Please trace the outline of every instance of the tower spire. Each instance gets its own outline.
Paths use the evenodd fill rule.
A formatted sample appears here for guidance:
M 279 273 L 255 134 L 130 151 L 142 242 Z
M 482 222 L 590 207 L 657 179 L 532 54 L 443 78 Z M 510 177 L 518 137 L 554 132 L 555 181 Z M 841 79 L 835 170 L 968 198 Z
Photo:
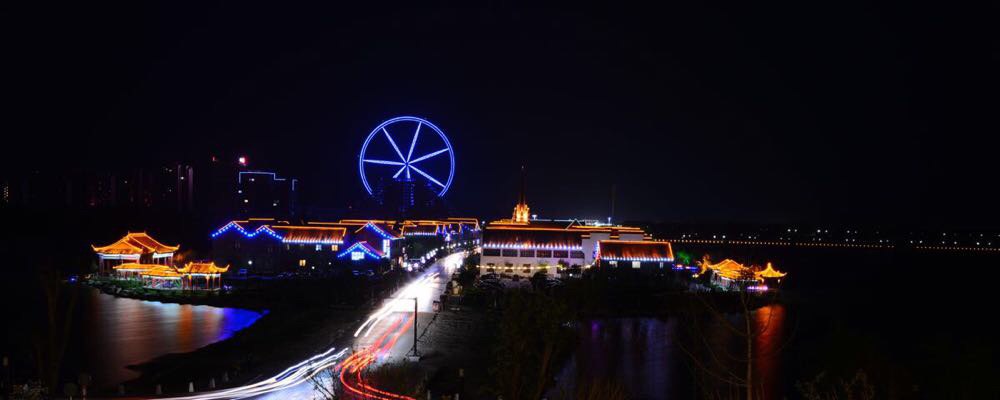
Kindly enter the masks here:
M 518 202 L 514 209 L 513 218 L 513 222 L 529 224 L 529 208 L 526 202 L 525 187 L 526 189 L 526 171 L 524 166 L 522 164 L 521 171 L 521 184 Z
M 526 171 L 524 166 L 522 164 L 521 169 L 521 175 L 520 190 L 518 204 L 522 204 L 526 205 L 526 197 L 525 193 L 526 185 Z

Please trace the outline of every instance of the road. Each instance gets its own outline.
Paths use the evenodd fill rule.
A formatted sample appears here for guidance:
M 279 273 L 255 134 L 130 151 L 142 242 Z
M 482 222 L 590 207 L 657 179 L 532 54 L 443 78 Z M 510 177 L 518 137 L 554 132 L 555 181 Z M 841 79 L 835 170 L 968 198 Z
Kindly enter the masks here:
M 290 367 L 278 375 L 265 380 L 244 386 L 171 398 L 177 400 L 257 399 L 263 400 L 290 399 L 312 400 L 323 397 L 316 390 L 310 378 L 318 375 L 322 379 L 339 379 L 345 390 L 356 394 L 360 397 L 381 400 L 406 400 L 411 398 L 383 391 L 361 380 L 360 372 L 369 366 L 391 361 L 404 359 L 413 347 L 414 307 L 414 298 L 416 298 L 418 312 L 417 317 L 418 326 L 421 330 L 431 318 L 433 311 L 433 301 L 443 293 L 451 273 L 457 269 L 466 256 L 466 253 L 456 253 L 438 260 L 390 297 L 357 328 L 351 341 L 338 348 L 332 348 Z M 332 375 L 320 373 L 331 368 L 336 372 Z

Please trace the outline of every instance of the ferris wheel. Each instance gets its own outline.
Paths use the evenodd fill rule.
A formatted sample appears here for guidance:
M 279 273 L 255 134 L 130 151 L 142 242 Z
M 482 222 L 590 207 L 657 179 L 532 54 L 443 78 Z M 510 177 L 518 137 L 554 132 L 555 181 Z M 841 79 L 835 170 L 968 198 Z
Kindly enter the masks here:
M 393 180 L 398 181 L 413 181 L 419 179 L 427 180 L 438 196 L 442 196 L 448 191 L 453 179 L 455 167 L 455 156 L 451 145 L 443 131 L 426 119 L 409 116 L 400 116 L 383 122 L 371 131 L 364 142 L 359 157 L 359 172 L 365 188 L 370 196 L 374 193 L 370 182 Z M 396 139 L 410 137 L 409 146 L 402 149 L 397 145 Z

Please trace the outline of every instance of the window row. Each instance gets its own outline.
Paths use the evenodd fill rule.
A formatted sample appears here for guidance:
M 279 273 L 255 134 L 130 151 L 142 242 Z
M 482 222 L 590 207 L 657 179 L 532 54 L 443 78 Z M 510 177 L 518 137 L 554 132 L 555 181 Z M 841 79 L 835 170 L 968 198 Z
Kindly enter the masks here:
M 544 258 L 560 258 L 583 259 L 585 254 L 581 251 L 549 250 L 535 250 L 497 249 L 483 249 L 483 256 L 521 257 Z

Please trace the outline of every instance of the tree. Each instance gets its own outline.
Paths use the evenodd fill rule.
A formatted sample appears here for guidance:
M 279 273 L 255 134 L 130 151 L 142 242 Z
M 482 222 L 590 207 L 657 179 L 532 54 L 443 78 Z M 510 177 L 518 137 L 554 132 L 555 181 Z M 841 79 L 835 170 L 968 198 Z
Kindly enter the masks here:
M 759 296 L 750 292 L 744 284 L 736 292 L 692 294 L 692 301 L 685 314 L 685 325 L 688 329 L 687 335 L 679 344 L 680 349 L 688 356 L 705 397 L 754 399 L 764 397 L 764 385 L 755 374 L 755 363 L 764 358 L 775 356 L 787 343 L 774 344 L 767 336 L 775 335 L 782 326 L 772 324 L 776 321 L 775 316 L 784 312 L 771 296 Z M 766 339 L 772 346 L 763 349 L 755 344 Z M 726 335 L 717 335 L 720 331 Z
M 44 298 L 45 312 L 39 322 L 38 334 L 35 339 L 35 357 L 38 376 L 46 387 L 53 393 L 57 391 L 60 369 L 70 335 L 71 324 L 76 300 L 76 291 L 66 291 L 60 275 L 52 266 L 42 268 L 39 276 L 39 280 Z
M 572 319 L 569 309 L 563 301 L 540 292 L 513 291 L 507 298 L 500 323 L 503 328 L 495 350 L 496 362 L 491 372 L 494 382 L 494 390 L 506 400 L 533 399 L 541 398 L 552 377 L 554 363 L 558 356 L 569 349 L 572 333 L 563 325 Z

